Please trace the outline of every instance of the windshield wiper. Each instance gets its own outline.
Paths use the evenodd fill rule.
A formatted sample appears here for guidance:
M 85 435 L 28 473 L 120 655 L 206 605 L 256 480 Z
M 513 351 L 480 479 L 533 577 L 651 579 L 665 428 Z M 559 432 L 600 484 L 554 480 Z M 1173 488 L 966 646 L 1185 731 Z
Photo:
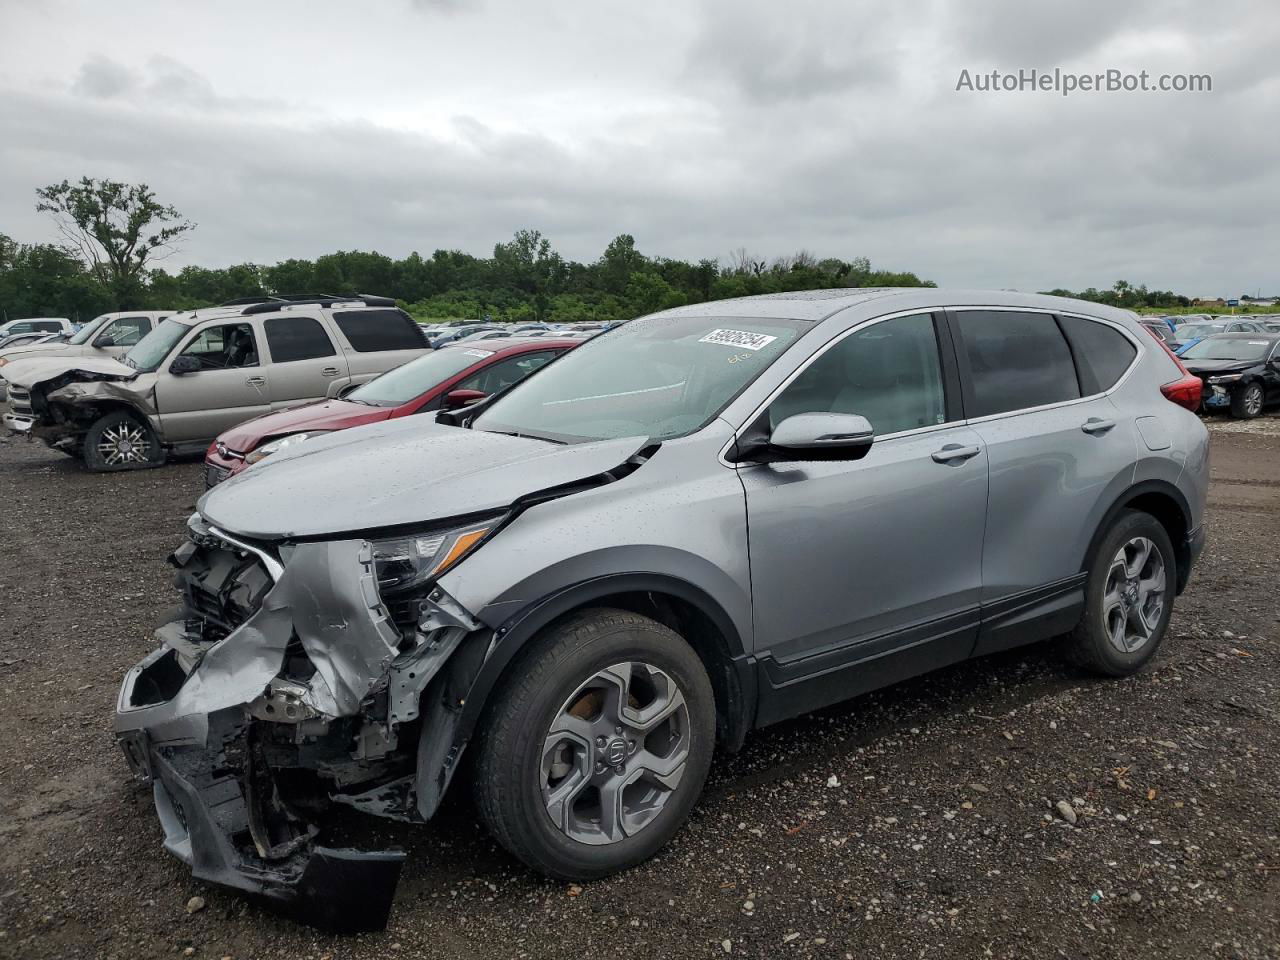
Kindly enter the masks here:
M 531 439 L 554 443 L 560 445 L 567 445 L 567 441 L 555 439 L 546 436 L 509 430 L 488 429 L 484 429 L 480 432 L 486 432 L 514 437 L 524 439 Z

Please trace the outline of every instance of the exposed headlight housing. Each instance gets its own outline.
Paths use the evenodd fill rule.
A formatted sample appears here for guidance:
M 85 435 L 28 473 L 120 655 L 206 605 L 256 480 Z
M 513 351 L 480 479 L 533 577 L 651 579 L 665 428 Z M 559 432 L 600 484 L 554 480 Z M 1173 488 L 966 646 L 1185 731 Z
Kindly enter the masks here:
M 262 445 L 250 452 L 245 457 L 246 463 L 251 465 L 278 451 L 311 438 L 324 435 L 333 431 L 312 431 L 297 433 L 282 437 Z
M 1209 377 L 1207 382 L 1211 385 L 1227 383 L 1239 381 L 1243 378 L 1243 374 L 1238 373 L 1227 374 Z
M 440 576 L 460 561 L 480 544 L 501 522 L 501 516 L 496 516 L 451 529 L 425 532 L 377 541 L 372 544 L 376 575 L 380 590 L 392 593 L 400 593 L 420 586 Z

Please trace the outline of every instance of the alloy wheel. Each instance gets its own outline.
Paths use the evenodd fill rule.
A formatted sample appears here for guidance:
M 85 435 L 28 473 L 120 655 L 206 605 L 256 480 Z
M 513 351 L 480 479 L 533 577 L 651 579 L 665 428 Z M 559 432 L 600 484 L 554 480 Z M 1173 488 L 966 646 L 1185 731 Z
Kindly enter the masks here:
M 667 672 L 644 662 L 621 662 L 601 670 L 579 686 L 558 711 L 543 742 L 540 767 L 542 796 L 548 815 L 558 830 L 576 841 L 596 845 L 616 843 L 641 831 L 659 814 L 679 786 L 689 754 L 690 720 L 684 694 Z
M 97 445 L 98 451 L 105 463 L 110 466 L 132 463 L 149 463 L 151 441 L 141 426 L 135 423 L 122 421 L 105 428 Z
M 1140 536 L 1127 541 L 1116 554 L 1108 571 L 1102 606 L 1103 626 L 1111 644 L 1121 653 L 1134 653 L 1150 641 L 1161 619 L 1165 606 L 1166 573 L 1163 555 L 1150 538 Z
M 1250 416 L 1256 416 L 1261 412 L 1263 404 L 1263 392 L 1260 386 L 1253 384 L 1247 390 L 1244 397 L 1244 405 L 1246 413 Z

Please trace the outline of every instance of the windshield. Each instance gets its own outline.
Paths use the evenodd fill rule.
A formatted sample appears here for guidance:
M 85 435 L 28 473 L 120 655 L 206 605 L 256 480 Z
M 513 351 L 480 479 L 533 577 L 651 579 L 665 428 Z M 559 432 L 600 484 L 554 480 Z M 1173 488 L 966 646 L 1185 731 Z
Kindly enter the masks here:
M 71 344 L 78 345 L 84 344 L 89 341 L 96 331 L 101 327 L 110 319 L 109 315 L 105 314 L 96 318 L 85 325 L 67 341 Z
M 458 373 L 492 355 L 492 351 L 477 349 L 448 347 L 432 352 L 394 369 L 362 385 L 344 397 L 344 399 L 380 407 L 399 406 L 417 397 Z
M 1238 360 L 1243 361 L 1264 359 L 1272 341 L 1230 337 L 1214 337 L 1202 340 L 1187 349 L 1182 355 L 1184 359 Z
M 151 372 L 157 369 L 172 349 L 184 335 L 190 331 L 191 327 L 174 319 L 167 319 L 161 322 L 139 341 L 124 357 L 125 363 L 141 372 Z
M 574 442 L 634 436 L 663 440 L 691 433 L 711 421 L 723 407 L 772 362 L 809 326 L 799 321 L 776 319 L 720 319 L 676 316 L 634 321 L 584 343 L 534 377 L 505 393 L 473 422 L 474 429 Z
M 1226 324 L 1195 323 L 1182 325 L 1178 329 L 1179 337 L 1184 340 L 1208 336 L 1225 331 Z

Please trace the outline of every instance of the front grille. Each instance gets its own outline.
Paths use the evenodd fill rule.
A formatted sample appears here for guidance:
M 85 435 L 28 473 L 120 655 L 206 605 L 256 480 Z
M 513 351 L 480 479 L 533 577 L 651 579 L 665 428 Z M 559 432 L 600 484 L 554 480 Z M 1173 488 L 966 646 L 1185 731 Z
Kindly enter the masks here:
M 205 472 L 205 483 L 206 489 L 210 489 L 227 478 L 230 474 L 230 469 L 213 464 L 207 464 Z
M 22 388 L 10 386 L 8 390 L 8 395 L 11 413 L 30 417 L 33 413 L 29 391 Z

